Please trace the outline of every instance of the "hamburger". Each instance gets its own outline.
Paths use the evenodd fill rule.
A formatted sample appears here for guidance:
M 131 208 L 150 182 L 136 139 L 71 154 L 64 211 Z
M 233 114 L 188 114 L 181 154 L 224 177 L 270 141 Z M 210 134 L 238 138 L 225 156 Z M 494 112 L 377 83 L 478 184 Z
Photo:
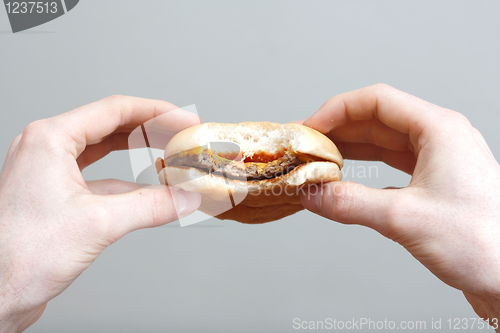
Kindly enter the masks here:
M 295 213 L 303 209 L 299 195 L 314 186 L 317 191 L 321 190 L 321 185 L 326 182 L 341 180 L 342 156 L 333 142 L 320 132 L 299 124 L 281 124 L 266 122 L 245 122 L 240 124 L 206 123 L 188 128 L 175 135 L 166 146 L 164 159 L 158 158 L 155 164 L 162 184 L 200 193 L 203 199 L 199 210 L 220 219 L 229 219 L 250 224 L 270 222 Z

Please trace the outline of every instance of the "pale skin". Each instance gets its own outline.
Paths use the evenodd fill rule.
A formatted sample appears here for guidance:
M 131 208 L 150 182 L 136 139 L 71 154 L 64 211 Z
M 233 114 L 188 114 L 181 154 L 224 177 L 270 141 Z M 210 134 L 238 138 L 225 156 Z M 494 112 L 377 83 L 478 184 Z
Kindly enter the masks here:
M 345 159 L 380 160 L 413 176 L 410 185 L 402 189 L 374 189 L 350 182 L 337 182 L 325 184 L 321 195 L 302 197 L 305 208 L 341 223 L 365 225 L 398 242 L 440 279 L 463 292 L 479 316 L 483 318 L 498 318 L 500 311 L 500 197 L 500 168 L 480 133 L 460 114 L 439 107 L 384 85 L 377 85 L 334 97 L 303 123 L 327 134 L 339 147 Z M 0 332 L 15 332 L 25 330 L 41 316 L 48 301 L 64 291 L 95 259 L 105 248 L 126 234 L 137 229 L 159 226 L 191 213 L 199 207 L 200 199 L 197 194 L 158 188 L 141 188 L 135 184 L 112 180 L 85 182 L 80 171 L 113 150 L 127 149 L 127 133 L 144 122 L 160 115 L 168 115 L 158 126 L 174 132 L 199 123 L 199 119 L 187 113 L 175 111 L 176 107 L 166 102 L 115 96 L 55 117 L 33 123 L 12 143 L 0 176 Z
M 199 117 L 179 110 L 171 103 L 128 97 L 114 96 L 49 119 L 38 121 L 29 125 L 22 134 L 15 139 L 8 152 L 0 177 L 0 332 L 19 332 L 25 330 L 41 316 L 47 303 L 67 288 L 97 257 L 104 249 L 129 232 L 142 228 L 156 227 L 178 219 L 178 214 L 184 216 L 196 210 L 201 202 L 198 194 L 179 191 L 171 191 L 163 186 L 159 188 L 140 188 L 137 184 L 114 180 L 85 182 L 81 173 L 82 169 L 114 150 L 128 148 L 128 134 L 136 127 L 153 118 L 162 120 L 158 125 L 167 129 L 167 135 L 199 123 Z
M 460 113 L 442 108 L 383 84 L 380 84 L 336 96 L 329 100 L 313 115 L 302 123 L 328 135 L 338 146 L 344 157 L 348 159 L 382 161 L 393 167 L 413 175 L 407 188 L 395 189 L 376 189 L 350 182 L 337 182 L 325 184 L 319 195 L 302 196 L 302 203 L 308 209 L 325 217 L 342 223 L 364 225 L 401 244 L 418 260 L 442 281 L 462 291 L 479 317 L 498 320 L 500 316 L 500 167 L 481 134 Z

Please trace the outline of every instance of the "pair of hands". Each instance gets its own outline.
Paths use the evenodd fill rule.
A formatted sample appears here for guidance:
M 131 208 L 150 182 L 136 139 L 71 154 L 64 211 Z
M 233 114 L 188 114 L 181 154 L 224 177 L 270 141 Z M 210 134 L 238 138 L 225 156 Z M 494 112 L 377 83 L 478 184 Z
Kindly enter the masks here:
M 319 194 L 302 197 L 303 205 L 313 212 L 342 223 L 365 225 L 398 242 L 445 283 L 461 290 L 481 318 L 498 318 L 500 309 L 500 168 L 480 133 L 460 114 L 439 107 L 384 85 L 377 85 L 333 97 L 303 123 L 330 136 L 346 159 L 379 160 L 412 175 L 411 185 L 402 189 L 375 189 L 349 182 L 327 183 Z M 163 114 L 157 127 L 175 132 L 201 122 L 198 118 L 166 102 L 114 96 L 49 119 L 34 122 L 12 143 L 0 176 L 0 327 L 0 331 L 22 331 L 35 322 L 43 312 L 47 303 L 68 287 L 97 257 L 106 247 L 133 230 L 162 225 L 194 212 L 200 204 L 199 194 L 170 190 L 163 188 L 140 188 L 136 184 L 113 180 L 85 182 L 80 170 L 114 150 L 128 149 L 128 134 L 143 123 Z

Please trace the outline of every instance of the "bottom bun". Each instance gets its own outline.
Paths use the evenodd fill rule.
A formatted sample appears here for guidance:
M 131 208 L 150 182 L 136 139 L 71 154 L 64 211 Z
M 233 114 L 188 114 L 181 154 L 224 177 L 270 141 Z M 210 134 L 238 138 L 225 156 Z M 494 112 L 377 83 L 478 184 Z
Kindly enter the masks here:
M 273 221 L 278 220 L 304 209 L 301 203 L 295 204 L 288 203 L 276 205 L 271 205 L 256 207 L 247 206 L 241 203 L 230 210 L 228 210 L 221 214 L 214 216 L 217 218 L 223 220 L 232 220 L 248 224 L 260 224 Z M 210 209 L 206 210 L 202 206 L 200 210 L 210 215 Z

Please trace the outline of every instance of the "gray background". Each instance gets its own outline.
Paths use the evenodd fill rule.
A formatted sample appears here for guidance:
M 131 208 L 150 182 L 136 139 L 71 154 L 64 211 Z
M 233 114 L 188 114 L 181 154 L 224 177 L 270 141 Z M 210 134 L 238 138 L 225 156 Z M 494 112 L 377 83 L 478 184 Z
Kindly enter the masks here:
M 332 95 L 382 82 L 465 114 L 484 135 L 498 160 L 500 153 L 498 134 L 500 99 L 500 1 L 253 1 L 249 2 L 85 0 L 63 17 L 15 36 L 10 32 L 6 12 L 0 9 L 0 157 L 4 157 L 11 141 L 30 121 L 58 114 L 116 93 L 167 100 L 179 106 L 196 104 L 203 121 L 231 122 L 264 120 L 285 122 L 309 116 Z M 310 320 L 368 318 L 375 320 L 427 320 L 455 317 L 476 317 L 461 293 L 441 283 L 399 245 L 364 227 L 344 226 L 304 211 L 275 223 L 252 226 L 212 219 L 189 229 L 171 226 L 134 232 L 107 249 L 89 269 L 62 295 L 50 302 L 43 317 L 27 332 L 292 332 L 292 319 Z M 133 181 L 128 152 L 115 152 L 84 171 L 85 179 L 116 178 Z M 380 176 L 362 179 L 345 177 L 374 187 L 405 186 L 410 177 L 377 163 L 347 162 L 351 166 L 378 165 Z

